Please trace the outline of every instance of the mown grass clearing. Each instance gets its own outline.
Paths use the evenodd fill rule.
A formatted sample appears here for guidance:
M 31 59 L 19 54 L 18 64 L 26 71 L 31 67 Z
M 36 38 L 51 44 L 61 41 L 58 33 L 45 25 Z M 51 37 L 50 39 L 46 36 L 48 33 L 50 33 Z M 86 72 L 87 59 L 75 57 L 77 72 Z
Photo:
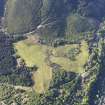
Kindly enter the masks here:
M 80 52 L 75 58 L 77 59 L 73 61 L 66 57 L 64 56 L 67 55 L 69 50 L 73 48 L 79 48 L 79 45 L 77 44 L 61 46 L 56 48 L 50 47 L 45 45 L 37 44 L 30 42 L 27 40 L 23 40 L 25 41 L 20 41 L 14 44 L 15 49 L 17 49 L 17 55 L 19 55 L 25 62 L 28 67 L 33 67 L 35 64 L 38 68 L 38 70 L 33 75 L 33 79 L 35 82 L 34 89 L 35 87 L 36 92 L 41 93 L 45 92 L 49 87 L 50 83 L 50 82 L 52 79 L 52 69 L 53 69 L 48 63 L 50 60 L 50 63 L 55 63 L 61 66 L 61 69 L 63 69 L 67 71 L 71 71 L 76 73 L 80 73 L 84 72 L 84 66 L 86 63 L 88 59 L 89 55 L 88 49 L 88 45 L 86 41 L 82 41 L 81 43 Z M 50 52 L 50 55 L 48 55 L 48 52 Z
M 71 44 L 69 45 L 61 46 L 54 48 L 53 47 L 52 54 L 57 57 L 62 56 L 68 55 L 66 54 L 68 53 L 70 49 L 75 48 L 79 48 L 79 45 L 77 44 Z
M 46 55 L 45 51 L 46 53 L 47 46 L 41 45 L 43 46 L 41 46 L 37 44 L 32 44 L 30 43 L 26 40 L 22 41 L 21 41 L 15 44 L 14 45 L 15 49 L 17 49 L 17 55 L 21 56 L 22 60 L 23 58 L 25 62 L 28 67 L 33 67 L 35 64 L 38 68 L 38 71 L 37 72 L 33 74 L 33 80 L 35 81 L 35 85 L 34 86 L 35 90 L 39 93 L 41 93 L 48 89 L 50 82 L 52 78 L 52 71 L 50 65 L 49 67 L 45 61 Z
M 25 40 L 26 41 L 21 41 L 15 44 L 13 45 L 15 45 L 15 49 L 17 49 L 17 53 L 20 57 L 21 55 L 21 58 L 25 60 L 26 65 L 30 67 L 34 66 L 35 64 L 40 67 L 41 64 L 42 66 L 42 62 L 43 64 L 45 57 L 46 59 L 46 56 L 44 52 L 46 48 L 44 45 L 42 48 L 42 46 L 35 44 L 33 45 L 29 43 Z
M 86 41 L 82 41 L 81 43 L 80 52 L 76 57 L 76 60 L 73 61 L 65 57 L 59 56 L 60 57 L 52 56 L 51 55 L 51 60 L 52 62 L 57 64 L 61 66 L 61 68 L 65 70 L 74 72 L 79 73 L 85 72 L 84 71 L 84 66 L 86 63 L 88 59 L 89 55 L 88 49 L 88 45 Z M 58 51 L 62 53 L 64 50 L 65 54 L 68 50 L 64 47 L 65 48 L 60 51 L 58 50 L 59 48 L 54 52 L 57 52 L 54 54 L 58 55 L 56 53 L 58 53 Z M 69 48 L 72 48 L 74 46 L 71 47 Z M 79 47 L 77 46 L 75 46 L 75 47 Z

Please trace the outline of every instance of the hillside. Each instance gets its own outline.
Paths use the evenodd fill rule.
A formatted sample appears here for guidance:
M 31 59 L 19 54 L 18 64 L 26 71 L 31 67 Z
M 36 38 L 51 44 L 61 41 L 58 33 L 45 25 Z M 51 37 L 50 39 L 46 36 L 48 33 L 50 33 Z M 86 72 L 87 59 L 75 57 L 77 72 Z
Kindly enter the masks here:
M 0 105 L 104 105 L 105 99 L 105 62 L 105 4 L 105 0 L 0 0 Z
M 89 98 L 93 97 L 87 94 L 91 94 L 95 91 L 92 90 L 98 74 L 102 72 L 100 66 L 101 68 L 100 62 L 103 62 L 103 57 L 102 53 L 104 53 L 102 49 L 104 47 L 104 43 L 102 39 L 101 37 L 99 41 L 95 40 L 94 41 L 90 40 L 86 41 L 81 40 L 81 41 L 80 45 L 75 43 L 76 44 L 65 44 L 60 46 L 60 45 L 56 47 L 46 45 L 38 43 L 33 43 L 32 40 L 27 39 L 19 41 L 20 40 L 16 41 L 16 40 L 12 41 L 11 50 L 13 47 L 15 52 L 10 54 L 14 56 L 14 60 L 18 61 L 17 62 L 14 66 L 8 63 L 6 63 L 10 66 L 9 68 L 9 72 L 11 67 L 12 70 L 11 73 L 3 74 L 1 74 L 0 81 L 1 82 L 0 87 L 0 102 L 7 104 L 10 103 L 10 105 L 14 103 L 17 104 L 17 103 L 25 105 L 35 105 L 33 104 L 40 105 L 65 105 L 69 104 L 74 105 L 78 105 L 82 103 L 81 105 L 90 105 L 91 99 Z M 4 67 L 8 68 L 8 66 L 2 65 Z M 6 57 L 6 55 L 2 54 L 3 55 Z M 7 58 L 6 62 L 9 59 Z M 95 100 L 91 100 L 94 101 L 95 103 Z M 59 104 L 54 104 L 57 103 Z
M 90 31 L 93 32 L 97 29 L 100 22 L 104 17 L 105 1 L 103 0 L 92 0 L 94 1 L 86 0 L 52 0 L 54 1 L 48 0 L 31 0 L 29 3 L 28 0 L 12 0 L 14 1 L 8 0 L 6 4 L 5 19 L 5 25 L 7 28 L 9 33 L 14 33 L 19 34 L 28 32 L 34 30 L 36 30 L 37 33 L 42 35 L 43 36 L 48 37 L 50 36 L 52 38 L 59 36 L 66 36 L 71 39 L 72 37 L 70 36 L 77 34 L 81 35 L 82 33 Z

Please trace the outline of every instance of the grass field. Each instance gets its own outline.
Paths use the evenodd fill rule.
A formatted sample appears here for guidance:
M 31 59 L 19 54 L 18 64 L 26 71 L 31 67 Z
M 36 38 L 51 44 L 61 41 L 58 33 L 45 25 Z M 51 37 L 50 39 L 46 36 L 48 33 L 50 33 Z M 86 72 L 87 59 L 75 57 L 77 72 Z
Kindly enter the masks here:
M 35 64 L 38 68 L 38 70 L 33 75 L 33 79 L 35 83 L 34 87 L 36 91 L 36 92 L 41 93 L 45 92 L 49 87 L 50 82 L 52 79 L 52 69 L 53 69 L 48 63 L 49 60 L 51 63 L 55 63 L 61 66 L 61 69 L 63 69 L 67 71 L 71 71 L 73 72 L 80 73 L 84 72 L 84 63 L 85 65 L 87 61 L 89 56 L 88 49 L 88 45 L 86 41 L 82 41 L 81 44 L 80 49 L 80 53 L 76 56 L 76 60 L 74 61 L 73 61 L 66 57 L 65 56 L 71 48 L 79 48 L 79 45 L 77 44 L 70 45 L 60 46 L 56 48 L 51 47 L 44 45 L 38 44 L 34 44 L 31 42 L 29 42 L 27 40 L 21 41 L 20 41 L 14 44 L 14 47 L 17 51 L 17 55 L 19 55 L 25 62 L 28 67 L 33 67 Z M 48 53 L 49 52 L 52 54 L 48 55 Z
M 61 68 L 65 70 L 74 72 L 79 73 L 85 72 L 84 71 L 84 66 L 86 63 L 88 59 L 89 55 L 88 49 L 88 45 L 86 41 L 82 41 L 81 43 L 80 52 L 76 57 L 76 59 L 77 60 L 73 61 L 68 58 L 60 56 L 59 57 L 53 56 L 51 56 L 51 60 L 52 62 L 57 64 L 61 66 Z M 54 51 L 55 53 L 54 54 L 56 55 L 61 52 L 62 54 L 60 55 L 66 54 L 70 48 L 76 47 L 75 48 L 79 46 L 77 45 L 73 45 L 70 47 L 71 46 L 66 46 L 62 49 L 59 48 Z
M 46 57 L 46 52 L 45 54 L 47 47 L 48 46 L 41 45 L 41 46 L 37 44 L 32 44 L 30 43 L 26 40 L 22 41 L 21 41 L 15 44 L 14 45 L 16 50 L 17 48 L 17 55 L 21 56 L 22 60 L 23 58 L 25 62 L 28 67 L 33 67 L 35 64 L 38 68 L 37 72 L 33 74 L 33 79 L 35 83 L 34 87 L 37 92 L 40 93 L 41 93 L 48 89 L 50 82 L 50 81 L 52 78 L 52 71 L 50 65 L 49 67 L 45 61 Z
M 59 46 L 60 47 L 53 48 L 52 53 L 53 55 L 57 57 L 58 56 L 65 56 L 68 52 L 70 49 L 75 48 L 79 48 L 79 45 L 77 44 L 73 44 L 71 45 Z
M 15 49 L 17 49 L 17 55 L 18 53 L 21 57 L 22 58 L 24 59 L 27 66 L 31 67 L 35 65 L 39 66 L 39 68 L 41 64 L 42 66 L 42 62 L 43 64 L 45 57 L 46 59 L 46 56 L 44 52 L 45 52 L 46 48 L 45 46 L 42 46 L 35 44 L 28 43 L 25 39 L 25 41 L 21 41 L 15 44 Z

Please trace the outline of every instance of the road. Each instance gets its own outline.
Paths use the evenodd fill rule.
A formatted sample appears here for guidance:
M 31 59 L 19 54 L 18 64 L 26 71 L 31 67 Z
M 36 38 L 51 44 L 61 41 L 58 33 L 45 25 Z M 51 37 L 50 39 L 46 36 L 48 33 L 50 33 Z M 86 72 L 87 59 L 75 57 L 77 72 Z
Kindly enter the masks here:
M 17 90 L 19 89 L 20 90 L 28 91 L 29 92 L 33 91 L 33 88 L 31 87 L 22 86 L 18 85 L 17 86 L 15 85 L 3 83 L 0 83 L 0 86 L 7 86 L 12 87 Z

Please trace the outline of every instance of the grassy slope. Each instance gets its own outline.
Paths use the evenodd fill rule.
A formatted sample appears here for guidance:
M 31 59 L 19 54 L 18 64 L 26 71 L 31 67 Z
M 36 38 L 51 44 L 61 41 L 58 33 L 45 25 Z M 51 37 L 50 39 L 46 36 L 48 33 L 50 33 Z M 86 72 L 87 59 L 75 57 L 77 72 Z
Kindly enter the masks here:
M 39 24 L 40 20 L 40 14 L 39 10 L 41 3 L 41 1 L 40 0 L 36 1 L 38 0 L 29 0 L 31 1 L 27 0 L 8 0 L 6 4 L 5 19 L 5 26 L 7 27 L 7 31 L 12 34 L 15 33 L 24 33 L 30 31 L 31 31 Z
M 39 93 L 45 92 L 48 88 L 51 80 L 52 78 L 52 70 L 53 68 L 49 66 L 48 61 L 51 61 L 51 63 L 55 63 L 61 66 L 61 68 L 65 70 L 74 72 L 78 73 L 82 73 L 84 70 L 83 65 L 84 67 L 84 65 L 88 59 L 89 54 L 88 53 L 88 47 L 87 42 L 83 41 L 81 44 L 80 51 L 81 49 L 81 53 L 76 56 L 76 60 L 74 61 L 69 61 L 71 60 L 65 57 L 62 56 L 68 53 L 68 52 L 71 48 L 75 48 L 79 46 L 75 44 L 73 45 L 68 45 L 55 48 L 46 46 L 45 45 L 33 44 L 29 42 L 26 40 L 25 40 L 14 44 L 15 49 L 17 49 L 17 54 L 21 56 L 21 58 L 23 58 L 24 59 L 27 66 L 31 67 L 35 65 L 39 68 L 38 69 L 36 73 L 34 73 L 33 78 L 33 79 L 35 82 L 35 87 L 34 85 L 35 90 Z M 49 52 L 52 51 L 52 53 L 49 58 L 47 52 Z M 59 56 L 59 57 L 57 56 L 58 54 Z

